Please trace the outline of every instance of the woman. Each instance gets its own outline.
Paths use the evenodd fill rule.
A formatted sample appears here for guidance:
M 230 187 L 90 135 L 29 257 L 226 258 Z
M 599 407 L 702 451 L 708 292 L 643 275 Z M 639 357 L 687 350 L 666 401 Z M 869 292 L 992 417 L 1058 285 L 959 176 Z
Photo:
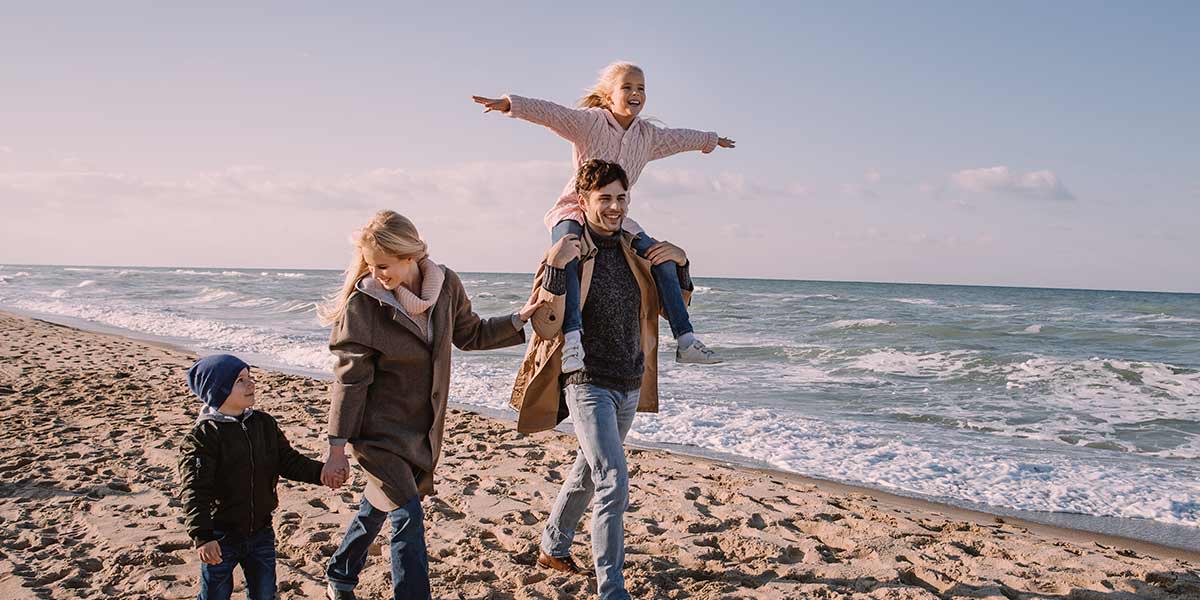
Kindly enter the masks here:
M 451 366 L 451 344 L 462 350 L 484 350 L 524 343 L 523 325 L 541 304 L 532 298 L 518 313 L 483 320 L 475 314 L 458 275 L 429 259 L 427 247 L 410 220 L 387 209 L 376 214 L 353 238 L 356 248 L 341 291 L 321 311 L 322 322 L 332 326 L 330 348 L 336 359 L 329 417 L 329 456 L 322 479 L 337 483 L 348 474 L 347 444 L 368 479 L 358 514 L 349 523 L 343 541 L 327 565 L 328 597 L 332 600 L 351 599 L 370 545 L 387 518 L 392 524 L 390 543 L 394 598 L 431 598 L 420 498 L 433 492 L 433 476 L 441 449 Z

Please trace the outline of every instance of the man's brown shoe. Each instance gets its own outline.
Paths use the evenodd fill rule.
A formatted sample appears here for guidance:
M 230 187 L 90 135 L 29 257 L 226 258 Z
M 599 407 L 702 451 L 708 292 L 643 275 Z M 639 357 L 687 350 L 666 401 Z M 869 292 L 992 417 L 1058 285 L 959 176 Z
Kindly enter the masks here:
M 571 556 L 561 557 L 553 557 L 548 555 L 543 552 L 539 552 L 537 562 L 540 566 L 567 573 L 588 576 L 594 575 L 590 570 L 586 570 L 577 565 Z

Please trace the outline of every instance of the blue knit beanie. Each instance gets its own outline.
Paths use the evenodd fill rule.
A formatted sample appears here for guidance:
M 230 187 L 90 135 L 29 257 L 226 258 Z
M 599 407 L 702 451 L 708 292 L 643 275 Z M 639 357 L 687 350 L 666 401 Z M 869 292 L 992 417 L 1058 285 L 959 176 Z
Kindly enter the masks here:
M 206 404 L 218 409 L 227 399 L 238 376 L 243 369 L 248 369 L 249 365 L 233 355 L 225 354 L 218 354 L 205 357 L 196 362 L 188 371 L 188 384 L 190 389 Z

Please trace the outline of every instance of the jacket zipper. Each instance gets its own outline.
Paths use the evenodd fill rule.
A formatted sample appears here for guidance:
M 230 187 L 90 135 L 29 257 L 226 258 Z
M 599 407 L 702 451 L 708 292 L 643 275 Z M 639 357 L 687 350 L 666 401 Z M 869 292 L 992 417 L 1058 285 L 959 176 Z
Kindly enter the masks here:
M 253 528 L 255 515 L 254 506 L 254 472 L 253 447 L 244 419 L 240 424 L 246 439 L 249 451 L 250 475 L 250 518 L 247 527 L 247 536 L 253 533 Z

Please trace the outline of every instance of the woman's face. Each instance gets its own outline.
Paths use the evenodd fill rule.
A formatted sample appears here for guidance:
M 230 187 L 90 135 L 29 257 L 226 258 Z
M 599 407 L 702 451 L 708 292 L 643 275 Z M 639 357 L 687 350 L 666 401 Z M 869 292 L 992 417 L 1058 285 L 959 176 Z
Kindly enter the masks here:
M 364 246 L 360 248 L 364 260 L 372 277 L 386 289 L 392 291 L 402 284 L 402 275 L 410 270 L 414 259 L 408 258 L 402 258 L 382 251 L 372 246 Z
M 610 93 L 611 110 L 616 116 L 635 117 L 640 113 L 646 101 L 646 87 L 643 73 L 636 70 L 627 70 L 616 80 Z

